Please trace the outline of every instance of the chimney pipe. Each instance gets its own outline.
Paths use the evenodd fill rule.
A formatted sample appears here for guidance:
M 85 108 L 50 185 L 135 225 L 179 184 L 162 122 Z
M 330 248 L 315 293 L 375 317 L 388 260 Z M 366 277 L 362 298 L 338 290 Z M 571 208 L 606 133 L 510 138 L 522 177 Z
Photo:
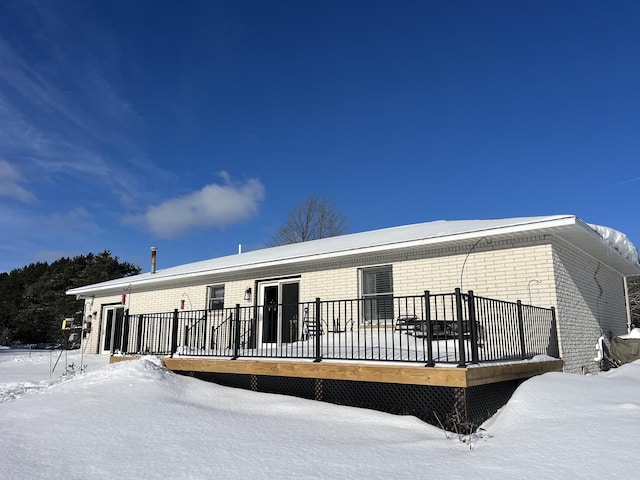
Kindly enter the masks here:
M 156 272 L 156 257 L 157 247 L 151 247 L 151 274 L 155 274 Z

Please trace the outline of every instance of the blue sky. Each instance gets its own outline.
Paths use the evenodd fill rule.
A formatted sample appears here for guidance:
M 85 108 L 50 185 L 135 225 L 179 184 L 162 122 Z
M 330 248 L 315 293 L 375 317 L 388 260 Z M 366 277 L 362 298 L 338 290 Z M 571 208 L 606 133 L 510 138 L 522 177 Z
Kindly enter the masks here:
M 585 221 L 618 229 L 640 246 L 640 222 L 636 221 L 640 146 L 640 2 L 632 1 L 278 1 L 142 1 L 2 0 L 0 10 L 0 272 L 37 262 L 106 250 L 149 271 L 149 247 L 158 246 L 158 268 L 235 253 L 240 243 L 248 250 L 266 246 L 292 207 L 311 194 L 331 197 L 348 220 L 350 232 L 443 219 L 480 219 L 573 213 Z

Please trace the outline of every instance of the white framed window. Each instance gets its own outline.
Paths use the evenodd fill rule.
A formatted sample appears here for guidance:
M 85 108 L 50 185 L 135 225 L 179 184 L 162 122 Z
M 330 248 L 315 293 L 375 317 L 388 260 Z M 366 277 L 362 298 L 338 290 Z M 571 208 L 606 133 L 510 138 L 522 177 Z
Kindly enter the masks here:
M 222 310 L 224 307 L 224 293 L 225 289 L 224 285 L 216 285 L 208 287 L 208 310 Z
M 364 321 L 374 323 L 382 323 L 393 320 L 394 316 L 393 295 L 393 284 L 392 265 L 386 265 L 382 266 L 360 268 L 361 293 L 362 291 Z

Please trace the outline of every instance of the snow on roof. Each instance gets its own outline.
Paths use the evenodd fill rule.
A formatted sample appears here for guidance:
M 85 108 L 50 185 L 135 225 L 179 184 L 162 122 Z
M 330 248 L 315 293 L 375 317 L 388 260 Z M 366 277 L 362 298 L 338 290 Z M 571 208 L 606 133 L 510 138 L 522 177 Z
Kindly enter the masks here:
M 636 274 L 640 274 L 637 251 L 624 235 L 606 227 L 588 225 L 572 215 L 509 218 L 505 219 L 437 221 L 387 228 L 268 248 L 186 264 L 159 270 L 154 273 L 146 273 L 73 289 L 66 293 L 79 295 L 126 285 L 146 284 L 205 275 L 332 258 L 360 253 L 367 253 L 440 243 L 468 241 L 486 236 L 511 235 L 537 231 L 556 234 L 575 244 L 585 242 L 585 247 L 591 254 L 613 250 L 623 257 L 624 263 L 623 267 L 637 269 Z M 598 240 L 594 245 L 594 236 Z M 563 232 L 572 233 L 567 236 Z
M 632 244 L 624 234 L 611 228 L 597 225 L 589 224 L 589 226 L 597 232 L 602 238 L 605 243 L 606 244 L 617 251 L 632 264 L 638 264 L 639 261 L 638 256 L 638 252 L 634 245 Z

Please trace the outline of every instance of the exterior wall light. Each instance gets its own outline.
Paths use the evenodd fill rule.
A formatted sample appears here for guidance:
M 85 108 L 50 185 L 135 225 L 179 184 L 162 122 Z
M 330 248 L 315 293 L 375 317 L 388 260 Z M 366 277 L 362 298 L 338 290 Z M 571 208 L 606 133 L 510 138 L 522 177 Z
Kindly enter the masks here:
M 189 296 L 185 291 L 181 296 L 180 303 L 180 309 L 183 310 L 185 309 L 185 301 L 188 300 L 190 305 L 190 310 L 193 310 L 193 308 L 191 300 Z
M 251 287 L 250 287 L 246 289 L 244 295 L 244 300 L 249 301 L 251 301 L 252 295 L 252 291 Z
M 529 301 L 529 305 L 532 305 L 531 284 L 533 282 L 534 282 L 539 285 L 539 284 L 543 283 L 539 280 L 535 279 L 532 279 L 528 281 L 528 285 Z

